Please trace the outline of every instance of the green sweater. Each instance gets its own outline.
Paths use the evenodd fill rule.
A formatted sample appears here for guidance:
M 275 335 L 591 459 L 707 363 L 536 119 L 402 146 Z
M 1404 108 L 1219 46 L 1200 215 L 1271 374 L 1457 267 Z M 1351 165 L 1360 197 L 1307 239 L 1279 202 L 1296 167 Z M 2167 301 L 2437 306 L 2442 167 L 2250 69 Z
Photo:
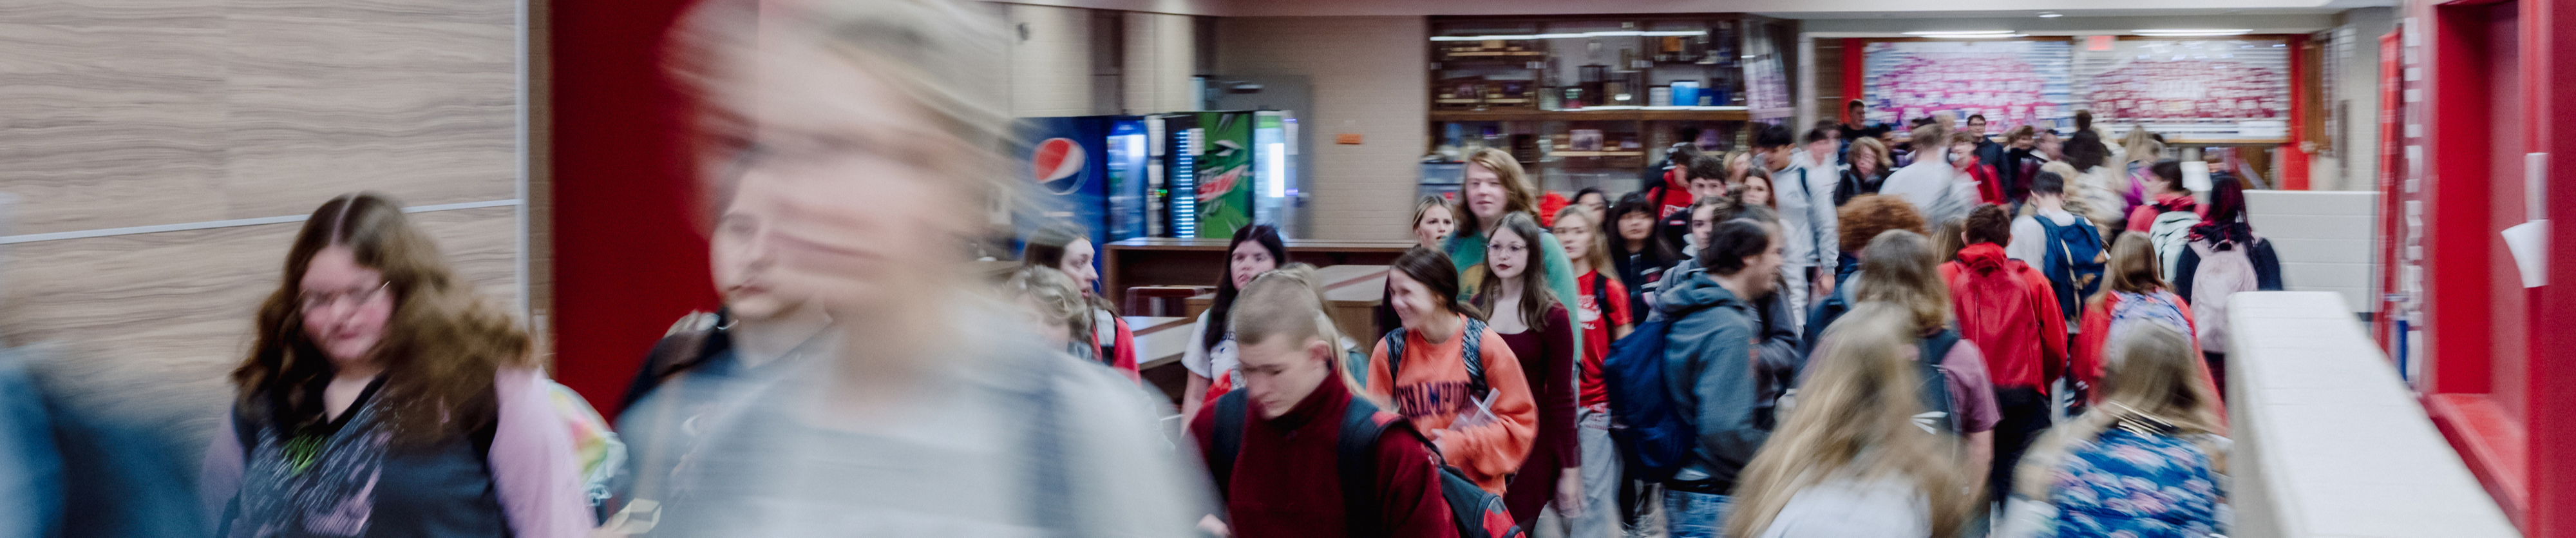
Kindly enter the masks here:
M 1459 235 L 1453 235 L 1446 244 L 1446 250 L 1458 269 L 1461 279 L 1459 300 L 1470 300 L 1477 292 L 1485 272 L 1486 241 L 1481 231 L 1459 230 Z M 1571 312 L 1575 310 L 1578 300 L 1575 276 L 1559 240 L 1551 233 L 1541 232 L 1539 251 L 1541 255 L 1547 283 L 1556 300 Z M 1584 331 L 1575 330 L 1574 349 L 1584 349 L 1582 341 Z

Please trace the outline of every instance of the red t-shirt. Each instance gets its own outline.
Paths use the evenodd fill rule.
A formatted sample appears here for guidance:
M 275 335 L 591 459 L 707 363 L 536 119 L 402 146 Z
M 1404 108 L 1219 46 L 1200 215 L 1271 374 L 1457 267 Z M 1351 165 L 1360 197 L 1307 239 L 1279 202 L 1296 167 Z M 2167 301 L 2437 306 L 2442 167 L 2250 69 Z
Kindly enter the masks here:
M 1581 373 L 1579 405 L 1586 407 L 1608 404 L 1607 391 L 1601 380 L 1602 363 L 1611 347 L 1611 326 L 1631 324 L 1632 320 L 1626 288 L 1619 280 L 1606 278 L 1594 270 L 1578 277 L 1579 308 L 1577 314 L 1584 332 L 1584 354 L 1580 357 Z M 1607 298 L 1594 296 L 1597 285 Z

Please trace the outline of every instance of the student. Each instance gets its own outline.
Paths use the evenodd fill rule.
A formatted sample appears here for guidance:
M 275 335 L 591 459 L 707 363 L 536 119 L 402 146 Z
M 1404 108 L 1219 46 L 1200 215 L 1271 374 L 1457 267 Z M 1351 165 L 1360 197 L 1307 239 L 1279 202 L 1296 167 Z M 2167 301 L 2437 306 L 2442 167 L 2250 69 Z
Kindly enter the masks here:
M 1718 537 L 1738 474 L 1760 448 L 1769 434 L 1756 420 L 1757 381 L 1751 364 L 1752 343 L 1760 330 L 1758 313 L 1746 298 L 1762 295 L 1776 282 L 1782 246 L 1769 230 L 1752 222 L 1730 220 L 1712 227 L 1709 246 L 1698 257 L 1706 266 L 1689 270 L 1678 288 L 1666 290 L 1657 308 L 1664 317 L 1673 320 L 1664 351 L 1665 371 L 1695 373 L 1674 378 L 1673 405 L 1697 431 L 1690 459 L 1664 485 L 1664 507 L 1670 535 L 1679 538 Z
M 2129 182 L 2125 173 L 2114 165 L 2100 137 L 2092 130 L 2079 130 L 2065 144 L 2066 163 L 2072 170 L 2059 172 L 2067 181 L 2067 207 L 2069 211 L 2086 218 L 2105 230 L 2125 230 L 2123 221 L 2129 207 L 2123 198 Z
M 1478 310 L 1458 300 L 1458 274 L 1445 255 L 1426 249 L 1410 249 L 1398 258 L 1388 276 L 1397 289 L 1387 300 L 1396 304 L 1404 326 L 1382 338 L 1372 352 L 1366 389 L 1373 398 L 1388 401 L 1430 439 L 1446 461 L 1487 492 L 1503 495 L 1508 476 L 1517 471 L 1532 449 L 1539 416 L 1514 350 L 1481 320 Z M 1472 360 L 1465 355 L 1471 348 L 1477 352 Z
M 1994 165 L 1986 163 L 2001 161 L 2000 153 L 1992 160 L 1977 156 L 1982 147 L 2002 147 L 1986 140 L 1980 135 L 1964 132 L 1952 134 L 1950 148 L 1951 164 L 1962 179 L 1974 183 L 1976 192 L 1982 203 L 1993 204 L 2005 203 L 2000 176 Z
M 1922 217 L 1911 205 L 1893 197 L 1866 194 L 1838 210 L 1838 219 L 1842 223 L 1838 245 L 1842 252 L 1841 266 L 1836 269 L 1837 286 L 1834 293 L 1823 297 L 1807 312 L 1808 318 L 1801 333 L 1805 342 L 1816 342 L 1825 327 L 1848 310 L 1854 302 L 1849 287 L 1851 278 L 1860 271 L 1862 252 L 1871 241 L 1888 230 L 1904 230 L 1921 235 L 1927 233 Z
M 1793 148 L 1796 143 L 1795 134 L 1785 125 L 1766 125 L 1757 127 L 1752 139 L 1752 150 L 1749 162 L 1767 173 L 1789 169 L 1795 161 Z
M 1746 174 L 1741 182 L 1742 188 L 1737 190 L 1732 194 L 1739 205 L 1771 207 L 1776 209 L 1776 200 L 1769 172 L 1756 171 Z
M 740 193 L 726 192 L 708 243 L 711 275 L 725 306 L 713 314 L 693 313 L 679 320 L 648 353 L 617 408 L 628 409 L 665 384 L 716 384 L 767 377 L 755 374 L 773 370 L 772 365 L 806 359 L 820 347 L 832 319 L 803 292 L 779 289 L 777 246 L 760 239 L 776 217 L 759 210 L 774 205 L 765 200 L 745 200 Z
M 2215 536 L 2229 534 L 2226 510 L 2229 441 L 2224 436 L 2224 412 L 2216 395 L 2198 378 L 2201 374 L 2185 329 L 2162 323 L 2147 323 L 2118 342 L 2121 357 L 2102 380 L 2098 406 L 2046 435 L 2021 463 L 2013 498 L 1995 536 L 2009 538 L 2049 536 Z M 2132 501 L 2151 497 L 2155 502 Z
M 2087 387 L 2098 386 L 2108 365 L 2105 353 L 2111 342 L 2121 341 L 2138 327 L 2148 323 L 2162 323 L 2182 330 L 2187 339 L 2197 328 L 2191 307 L 2159 277 L 2150 241 L 2144 234 L 2125 232 L 2113 243 L 2106 273 L 2107 282 L 2099 293 L 2089 299 L 2082 313 L 2068 375 Z M 2215 383 L 2206 365 L 2195 361 L 2199 380 L 2211 394 L 2216 394 Z M 2201 349 L 2197 342 L 2189 342 L 2191 356 L 2200 356 Z M 2090 394 L 2096 401 L 2102 394 L 2095 392 Z
M 1092 332 L 1087 314 L 1088 306 L 1070 280 L 1055 270 L 1043 267 L 1025 266 L 1013 272 L 1005 281 L 1004 289 L 1013 294 L 1026 331 L 1035 335 L 1049 347 L 1086 360 L 1094 344 L 1087 339 Z
M 1456 220 L 1447 199 L 1436 195 L 1425 195 L 1417 201 L 1413 213 L 1411 233 L 1419 245 L 1428 248 L 1441 248 L 1441 244 L 1456 229 Z
M 1893 129 L 1887 124 L 1870 125 L 1866 121 L 1866 102 L 1860 99 L 1852 99 L 1845 103 L 1843 121 L 1839 127 L 1841 139 L 1848 144 L 1855 144 L 1862 140 L 1871 140 L 1885 136 Z
M 2081 302 L 2102 285 L 2101 267 L 2107 260 L 2108 246 L 2091 223 L 2065 209 L 2063 166 L 2052 164 L 2049 171 L 2043 171 L 2034 176 L 2028 202 L 2033 214 L 2017 217 L 2012 224 L 2010 241 L 2005 250 L 2007 257 L 2024 262 L 2048 277 L 2062 313 L 2072 319 L 2081 313 Z
M 2133 126 L 2114 148 L 2114 161 L 2118 162 L 2117 168 L 2129 179 L 2126 190 L 2122 191 L 2123 200 L 2130 208 L 2154 202 L 2154 193 L 2146 190 L 2146 183 L 2160 180 L 2152 169 L 2162 158 L 2164 145 L 2159 136 L 2140 126 Z M 2174 182 L 2179 187 L 2179 179 Z
M 1619 204 L 1613 207 L 1604 221 L 1614 226 L 1616 236 L 1608 240 L 1608 255 L 1620 284 L 1630 291 L 1628 303 L 1641 305 L 1645 302 L 1638 294 L 1644 292 L 1648 284 L 1658 281 L 1663 272 L 1684 259 L 1661 238 L 1663 228 L 1659 226 L 1653 202 L 1636 193 L 1622 198 Z
M 1483 281 L 1485 250 L 1490 235 L 1507 213 L 1520 213 L 1535 219 L 1536 209 L 1533 186 L 1516 159 L 1503 150 L 1488 148 L 1471 156 L 1465 173 L 1466 181 L 1456 206 L 1460 227 L 1445 247 L 1446 253 L 1456 264 L 1464 285 L 1462 299 L 1472 296 Z M 1540 259 L 1531 266 L 1542 270 L 1549 291 L 1556 297 L 1575 297 L 1571 268 L 1563 254 L 1562 244 L 1551 234 L 1542 233 L 1533 243 Z
M 1116 315 L 1106 300 L 1100 297 L 1095 289 L 1099 274 L 1093 264 L 1096 254 L 1095 246 L 1089 239 L 1073 230 L 1045 226 L 1032 233 L 1022 255 L 1023 266 L 1053 269 L 1062 274 L 1085 306 L 1069 323 L 1087 330 L 1076 339 L 1087 345 L 1070 351 L 1079 357 L 1103 364 L 1133 380 L 1141 380 L 1138 370 L 1133 332 L 1123 317 Z
M 2003 161 L 1997 165 L 1997 171 L 2002 180 L 2004 196 L 2011 202 L 2010 207 L 2018 207 L 2028 195 L 2030 178 L 2036 174 L 2040 165 L 2047 158 L 2036 149 L 2038 130 L 2031 126 L 2025 125 L 2014 129 L 2004 135 L 2006 148 Z
M 1704 185 L 1692 184 L 1693 177 L 1724 179 L 1725 164 L 1717 157 L 1706 155 L 1692 141 L 1673 144 L 1667 152 L 1667 168 L 1641 192 L 1658 220 L 1660 231 L 1676 234 L 1687 227 L 1686 216 L 1676 216 L 1696 200 L 1705 188 L 1723 189 L 1724 183 L 1720 181 Z M 1680 249 L 1677 243 L 1667 243 L 1671 248 Z
M 1806 133 L 1804 151 L 1797 152 L 1792 167 L 1778 174 L 1775 210 L 1779 211 L 1784 239 L 1783 294 L 1792 317 L 1792 330 L 1803 330 L 1806 312 L 1816 299 L 1831 293 L 1834 284 L 1829 272 L 1838 264 L 1839 250 L 1836 246 L 1839 225 L 1835 213 L 1835 187 L 1842 172 L 1835 164 L 1833 130 L 1821 128 Z
M 1888 177 L 1880 193 L 1898 197 L 1913 205 L 1931 222 L 1943 222 L 1949 219 L 1962 217 L 1978 196 L 1971 185 L 1963 193 L 1961 188 L 1967 180 L 1949 160 L 1950 134 L 1933 125 L 1915 129 L 1912 143 L 1915 150 L 1915 162 L 1897 170 Z M 1960 159 L 1972 159 L 1971 155 L 1959 155 Z
M 1226 329 L 1231 311 L 1241 288 L 1262 273 L 1275 269 L 1285 261 L 1285 246 L 1276 228 L 1266 224 L 1252 224 L 1237 230 L 1230 242 L 1225 270 L 1217 286 L 1218 290 L 1209 308 L 1195 321 L 1180 362 L 1189 373 L 1181 401 L 1183 416 L 1196 416 L 1198 408 L 1240 385 L 1240 379 L 1236 369 L 1236 343 Z
M 1953 314 L 1947 288 L 1940 280 L 1929 240 L 1909 231 L 1889 231 L 1872 240 L 1864 250 L 1864 268 L 1852 285 L 1856 309 L 1876 302 L 1904 309 L 1920 360 L 1939 375 L 1939 379 L 1923 378 L 1923 383 L 1939 382 L 1941 400 L 1924 400 L 1943 404 L 1933 410 L 1942 413 L 1930 427 L 1959 438 L 1960 457 L 1969 477 L 1986 475 L 1993 461 L 1995 429 L 1999 419 L 1996 397 L 1983 349 L 1951 328 Z M 1835 345 L 1830 336 L 1834 326 L 1828 325 L 1818 350 Z
M 1578 443 L 1581 450 L 1582 501 L 1570 516 L 1573 537 L 1604 538 L 1614 535 L 1621 523 L 1615 512 L 1619 497 L 1622 457 L 1609 434 L 1608 391 L 1601 376 L 1602 361 L 1608 356 L 1611 342 L 1627 336 L 1634 327 L 1627 290 L 1620 280 L 1599 272 L 1613 263 L 1596 225 L 1570 210 L 1559 214 L 1555 232 L 1567 245 L 1568 258 L 1577 273 L 1578 304 L 1576 315 L 1584 335 L 1585 347 L 1581 356 L 1577 422 Z
M 1324 314 L 1312 284 L 1283 269 L 1259 276 L 1243 289 L 1231 331 L 1236 334 L 1244 386 L 1192 416 L 1190 430 L 1227 513 L 1222 534 L 1248 538 L 1309 536 L 1319 534 L 1429 538 L 1455 536 L 1453 518 L 1442 492 L 1432 449 L 1404 418 L 1387 412 L 1363 397 L 1349 376 L 1340 372 L 1339 348 L 1314 320 Z M 1339 472 L 1342 440 L 1355 416 L 1383 427 L 1368 449 L 1371 468 L 1364 473 Z M 1339 476 L 1370 476 L 1374 482 L 1359 488 L 1340 483 Z M 1368 499 L 1345 498 L 1353 491 L 1368 491 Z M 1368 507 L 1369 514 L 1350 513 L 1356 506 Z
M 2178 161 L 2167 161 L 2147 166 L 2147 173 L 2140 177 L 2145 203 L 2134 207 L 2128 214 L 2126 231 L 2152 233 L 2162 214 L 2179 211 L 2197 214 L 2204 212 L 2190 190 L 2182 185 L 2181 167 Z
M 1967 523 L 1975 500 L 1965 492 L 1972 482 L 1956 470 L 1951 441 L 1922 432 L 1912 416 L 1922 409 L 1918 388 L 1923 382 L 1917 368 L 1913 316 L 1906 308 L 1874 302 L 1863 306 L 1825 336 L 1835 343 L 1821 350 L 1815 372 L 1801 384 L 1801 402 L 1746 468 L 1724 535 L 1753 538 L 1836 538 L 1859 537 L 1910 538 L 1951 535 Z
M 2230 173 L 2214 177 L 2206 219 L 2191 228 L 2188 247 L 2174 264 L 2176 294 L 2189 301 L 2200 327 L 2195 337 L 2203 345 L 2204 355 L 2220 398 L 2226 398 L 2226 363 L 2229 298 L 2234 292 L 2284 289 L 2280 261 L 2268 240 L 2253 233 L 2247 220 L 2242 181 Z
M 205 459 L 203 491 L 219 518 L 216 531 L 225 536 L 402 534 L 424 536 L 513 536 L 571 538 L 586 536 L 595 522 L 569 432 L 556 410 L 545 374 L 532 353 L 530 338 L 507 313 L 482 300 L 458 277 L 426 233 L 414 227 L 396 202 L 372 193 L 334 197 L 313 212 L 289 247 L 282 282 L 259 307 L 251 352 L 231 374 L 236 391 L 228 427 L 216 435 Z
M 1876 138 L 1867 138 L 1850 142 L 1846 151 L 1845 161 L 1850 166 L 1843 170 L 1834 190 L 1835 206 L 1840 207 L 1856 196 L 1870 194 L 1877 194 L 1881 189 L 1893 164 L 1886 146 Z
M 1581 514 L 1581 453 L 1575 429 L 1578 359 L 1583 350 L 1575 345 L 1578 328 L 1564 304 L 1552 295 L 1531 262 L 1538 258 L 1533 239 L 1546 233 L 1524 213 L 1506 214 L 1488 238 L 1485 280 L 1473 304 L 1488 315 L 1488 330 L 1501 337 L 1521 363 L 1520 369 L 1537 405 L 1537 426 L 1530 449 L 1503 498 L 1516 523 L 1527 529 L 1533 527 L 1541 509 L 1554 501 L 1560 513 Z
M 1586 187 L 1577 191 L 1572 200 L 1573 205 L 1585 208 L 1590 214 L 1591 219 L 1597 222 L 1605 218 L 1610 202 L 1605 192 L 1597 187 Z
M 1986 117 L 1981 114 L 1971 114 L 1963 123 L 1961 132 L 1970 135 L 1974 138 L 1974 147 L 1968 153 L 1975 156 L 1981 165 L 2000 169 L 2005 163 L 2006 146 L 1990 140 L 1989 123 Z
M 1960 252 L 1958 260 L 1941 265 L 1941 277 L 1950 290 L 1961 336 L 1984 350 L 2000 418 L 1994 433 L 1994 466 L 1987 480 L 1996 496 L 2010 490 L 2014 467 L 2024 448 L 2050 425 L 2051 401 L 2048 390 L 2057 381 L 2068 356 L 2065 320 L 2048 279 L 2023 261 L 2005 256 L 2001 244 L 2009 240 L 2009 218 L 2000 206 L 1989 204 L 1974 209 L 1965 224 L 1962 241 L 1969 245 Z

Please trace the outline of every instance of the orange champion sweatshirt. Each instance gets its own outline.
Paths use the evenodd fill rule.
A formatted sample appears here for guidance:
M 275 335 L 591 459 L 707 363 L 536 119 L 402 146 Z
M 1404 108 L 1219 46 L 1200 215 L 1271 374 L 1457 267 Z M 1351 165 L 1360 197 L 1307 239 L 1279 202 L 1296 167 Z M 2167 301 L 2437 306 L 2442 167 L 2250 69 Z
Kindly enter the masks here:
M 1425 435 L 1435 438 L 1435 446 L 1449 465 L 1456 467 L 1483 489 L 1498 495 L 1504 493 L 1508 476 L 1517 471 L 1532 448 L 1538 416 L 1531 392 L 1517 360 L 1506 342 L 1488 328 L 1480 338 L 1480 356 L 1491 400 L 1490 408 L 1496 420 L 1484 424 L 1452 428 L 1463 417 L 1478 411 L 1462 356 L 1462 339 L 1454 335 L 1439 343 L 1429 342 L 1417 331 L 1405 331 L 1407 340 L 1398 378 L 1390 379 L 1386 342 L 1382 340 L 1373 352 L 1369 366 L 1367 390 L 1378 398 L 1389 401 Z

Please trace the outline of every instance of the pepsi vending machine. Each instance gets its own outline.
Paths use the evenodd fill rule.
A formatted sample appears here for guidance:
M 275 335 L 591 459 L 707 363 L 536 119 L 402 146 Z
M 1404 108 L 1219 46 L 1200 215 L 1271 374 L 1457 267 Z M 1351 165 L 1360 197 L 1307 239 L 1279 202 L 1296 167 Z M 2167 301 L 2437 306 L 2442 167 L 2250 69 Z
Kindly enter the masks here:
M 1143 183 L 1137 180 L 1142 170 L 1142 126 L 1138 118 L 1130 116 L 1086 116 L 1072 117 L 1022 118 L 1018 126 L 1025 167 L 1037 194 L 1030 207 L 1016 216 L 1015 227 L 1021 237 L 1039 226 L 1071 226 L 1082 230 L 1096 246 L 1142 234 Z

